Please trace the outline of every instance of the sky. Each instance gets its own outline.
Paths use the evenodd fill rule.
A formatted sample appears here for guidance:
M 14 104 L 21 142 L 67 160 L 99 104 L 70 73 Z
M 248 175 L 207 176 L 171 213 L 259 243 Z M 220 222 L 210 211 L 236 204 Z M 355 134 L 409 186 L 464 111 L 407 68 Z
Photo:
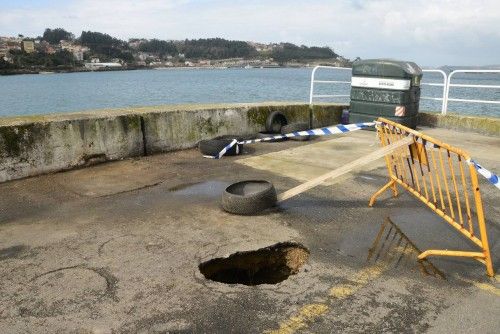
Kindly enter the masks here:
M 459 65 L 500 65 L 500 0 L 329 0 L 254 0 L 144 0 L 140 1 L 124 0 L 0 0 L 0 36 L 14 36 L 18 34 L 35 37 L 42 35 L 45 28 L 63 28 L 74 33 L 78 37 L 82 30 L 100 31 L 122 39 L 137 37 L 171 39 L 219 37 L 236 40 L 264 42 L 290 42 L 301 45 L 329 46 L 337 53 L 348 58 L 391 58 L 413 61 L 422 66 Z

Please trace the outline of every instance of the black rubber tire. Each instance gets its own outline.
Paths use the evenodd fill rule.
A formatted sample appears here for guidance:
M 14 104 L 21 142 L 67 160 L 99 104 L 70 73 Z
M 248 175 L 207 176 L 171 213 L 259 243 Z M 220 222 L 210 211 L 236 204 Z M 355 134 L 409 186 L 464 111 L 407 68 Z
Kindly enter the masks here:
M 301 123 L 294 123 L 286 125 L 281 128 L 281 132 L 282 134 L 286 134 L 294 132 L 301 131 L 309 130 L 309 124 L 304 122 L 299 122 Z M 301 136 L 299 137 L 289 137 L 288 139 L 296 141 L 307 141 L 311 139 L 311 136 Z
M 235 214 L 242 215 L 246 215 L 259 214 L 263 211 L 276 205 L 277 201 L 277 196 L 276 191 L 272 183 L 262 180 L 250 180 L 246 181 L 242 181 L 232 184 L 225 189 L 222 195 L 222 207 L 224 211 Z M 262 187 L 262 189 L 245 194 L 243 188 L 254 183 L 258 187 Z
M 219 154 L 221 150 L 234 140 L 230 138 L 226 139 L 219 138 L 221 139 L 216 139 L 204 140 L 200 141 L 198 145 L 200 152 L 204 155 L 211 156 L 215 156 Z M 225 153 L 225 156 L 231 156 L 238 155 L 241 153 L 243 145 L 235 145 Z
M 254 139 L 252 138 L 247 138 L 252 136 L 245 136 L 247 137 L 235 135 L 222 135 L 215 138 L 213 139 L 227 139 L 231 140 L 231 141 L 235 139 L 239 142 L 249 139 Z M 243 150 L 243 144 L 237 144 L 238 148 L 238 152 L 237 155 L 242 154 Z
M 277 135 L 276 133 L 259 132 L 256 136 L 257 139 L 262 139 Z M 280 142 L 286 140 L 286 138 L 282 138 L 280 139 L 276 139 L 265 141 L 263 142 L 265 143 Z
M 213 139 L 236 139 L 240 142 L 243 141 L 256 139 L 256 135 L 254 134 L 250 134 L 252 135 L 222 135 L 215 138 Z
M 242 141 L 243 139 L 243 137 L 236 135 L 220 135 L 222 136 L 218 136 L 213 139 L 231 139 L 229 140 L 237 139 L 238 141 Z
M 265 126 L 266 130 L 266 132 L 273 133 L 281 133 L 281 127 L 288 124 L 288 121 L 286 117 L 283 113 L 276 111 L 274 111 L 267 117 Z

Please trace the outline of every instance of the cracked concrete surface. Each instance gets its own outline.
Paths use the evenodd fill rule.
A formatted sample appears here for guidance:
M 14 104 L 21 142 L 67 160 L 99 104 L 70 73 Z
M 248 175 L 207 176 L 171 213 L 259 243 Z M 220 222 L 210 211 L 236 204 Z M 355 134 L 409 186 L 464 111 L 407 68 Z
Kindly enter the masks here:
M 297 185 L 301 180 L 313 177 L 327 167 L 334 167 L 343 158 L 356 159 L 368 150 L 354 143 L 375 143 L 374 132 L 352 133 L 352 140 L 332 137 L 306 142 L 288 142 L 253 145 L 250 154 L 218 160 L 203 159 L 195 149 L 110 163 L 87 168 L 0 184 L 0 333 L 222 333 L 254 333 L 258 332 L 297 333 L 363 332 L 496 333 L 500 325 L 499 280 L 486 277 L 483 265 L 463 259 L 430 259 L 444 277 L 423 274 L 416 260 L 416 252 L 408 251 L 390 234 L 384 247 L 373 244 L 386 218 L 390 217 L 417 247 L 430 240 L 422 240 L 419 221 L 425 220 L 429 227 L 440 223 L 423 205 L 406 193 L 395 199 L 383 196 L 372 209 L 367 207 L 369 196 L 386 182 L 386 173 L 383 161 L 344 177 L 334 183 L 318 187 L 258 216 L 236 216 L 223 212 L 219 207 L 220 195 L 225 186 L 238 180 L 259 178 L 272 181 L 279 192 Z M 279 283 L 253 286 L 223 284 L 205 279 L 198 269 L 200 263 L 237 252 L 253 250 L 284 241 L 300 242 L 311 251 L 309 260 L 298 273 Z M 425 129 L 426 133 L 469 150 L 475 159 L 492 170 L 500 171 L 500 139 L 438 129 Z M 495 267 L 499 268 L 500 232 L 500 213 L 497 207 L 499 192 L 481 179 L 482 191 Z M 438 228 L 440 238 L 460 246 L 462 237 Z M 376 249 L 377 256 L 369 257 L 370 249 Z M 276 163 L 264 158 L 270 153 Z M 279 163 L 280 158 L 289 162 L 286 166 Z

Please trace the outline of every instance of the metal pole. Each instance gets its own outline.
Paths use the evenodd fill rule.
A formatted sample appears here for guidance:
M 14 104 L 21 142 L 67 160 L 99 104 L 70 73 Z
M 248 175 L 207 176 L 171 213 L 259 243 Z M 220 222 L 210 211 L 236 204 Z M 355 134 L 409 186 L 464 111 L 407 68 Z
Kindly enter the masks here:
M 319 66 L 315 66 L 311 74 L 310 92 L 309 103 L 310 106 L 312 106 L 313 101 L 314 83 L 314 79 L 316 70 L 320 67 Z
M 442 116 L 446 115 L 448 107 L 448 101 L 450 86 L 451 79 L 454 73 L 455 75 L 456 71 L 452 71 L 449 75 L 446 84 L 446 93 L 444 99 L 444 106 L 442 112 Z

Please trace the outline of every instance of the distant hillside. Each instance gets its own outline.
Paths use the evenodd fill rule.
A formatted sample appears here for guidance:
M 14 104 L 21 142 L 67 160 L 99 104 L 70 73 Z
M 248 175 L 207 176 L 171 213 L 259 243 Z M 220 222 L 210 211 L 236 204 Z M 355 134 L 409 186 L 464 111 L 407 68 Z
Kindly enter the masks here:
M 477 70 L 500 70 L 500 65 L 493 65 L 473 66 L 457 66 L 449 65 L 445 65 L 438 68 L 446 72 L 451 72 L 455 70 L 468 70 L 472 69 Z
M 77 37 L 72 33 L 60 28 L 52 29 L 46 28 L 42 36 L 32 38 L 20 35 L 16 37 L 0 37 L 0 72 L 20 71 L 73 70 L 85 70 L 84 63 L 110 63 L 121 64 L 113 67 L 130 68 L 202 66 L 221 67 L 238 67 L 255 66 L 259 67 L 292 66 L 303 66 L 300 64 L 331 64 L 343 66 L 349 65 L 349 60 L 340 56 L 328 46 L 300 46 L 290 43 L 260 43 L 217 38 L 174 40 L 166 40 L 135 38 L 125 41 L 101 32 L 84 31 Z

